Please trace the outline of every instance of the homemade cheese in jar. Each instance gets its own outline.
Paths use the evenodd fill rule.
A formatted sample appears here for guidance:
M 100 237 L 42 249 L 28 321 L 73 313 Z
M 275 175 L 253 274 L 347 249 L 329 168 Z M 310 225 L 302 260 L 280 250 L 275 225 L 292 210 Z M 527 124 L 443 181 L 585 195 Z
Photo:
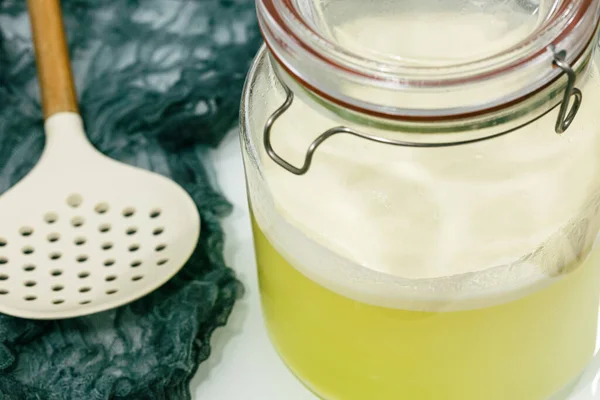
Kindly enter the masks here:
M 595 243 L 600 221 L 600 84 L 596 51 L 599 8 L 597 0 L 511 1 L 460 1 L 258 0 L 258 15 L 266 45 L 259 53 L 247 81 L 242 104 L 242 140 L 264 315 L 273 343 L 291 370 L 319 397 L 329 400 L 399 399 L 488 400 L 525 400 L 568 399 L 570 390 L 595 354 L 600 280 Z

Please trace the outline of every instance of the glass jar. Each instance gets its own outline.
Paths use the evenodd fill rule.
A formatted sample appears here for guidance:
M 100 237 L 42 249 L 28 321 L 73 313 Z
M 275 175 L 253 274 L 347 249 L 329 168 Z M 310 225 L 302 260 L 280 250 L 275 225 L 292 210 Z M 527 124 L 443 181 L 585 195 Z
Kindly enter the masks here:
M 400 400 L 529 400 L 566 399 L 595 354 L 600 290 L 600 254 L 595 245 L 600 223 L 600 79 L 596 52 L 599 15 L 599 0 L 405 0 L 257 0 L 258 16 L 265 42 L 249 74 L 242 101 L 242 144 L 264 315 L 273 344 L 294 374 L 320 398 L 331 400 Z

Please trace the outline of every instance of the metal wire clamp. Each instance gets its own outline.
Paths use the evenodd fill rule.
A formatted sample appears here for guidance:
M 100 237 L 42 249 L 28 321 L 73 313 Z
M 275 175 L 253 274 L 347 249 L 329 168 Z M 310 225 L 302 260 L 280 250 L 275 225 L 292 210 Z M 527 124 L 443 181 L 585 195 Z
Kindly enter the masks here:
M 566 51 L 557 52 L 552 48 L 549 49 L 554 53 L 553 64 L 562 70 L 567 76 L 568 81 L 561 102 L 541 115 L 521 125 L 502 132 L 478 138 L 466 140 L 440 143 L 424 143 L 390 139 L 364 133 L 351 128 L 342 126 L 334 127 L 325 131 L 314 140 L 307 149 L 303 165 L 299 167 L 292 165 L 277 154 L 273 148 L 271 142 L 272 127 L 280 116 L 290 108 L 293 102 L 294 94 L 286 84 L 279 80 L 286 94 L 285 102 L 268 118 L 264 128 L 264 146 L 270 158 L 281 167 L 296 175 L 303 175 L 309 170 L 315 152 L 320 145 L 329 138 L 337 134 L 347 134 L 375 142 L 397 146 L 420 148 L 432 148 L 449 147 L 470 144 L 499 137 L 515 131 L 537 120 L 560 105 L 559 111 L 555 127 L 555 132 L 560 135 L 567 130 L 573 121 L 582 103 L 582 93 L 579 89 L 575 88 L 576 74 L 572 67 L 565 61 Z M 573 105 L 569 106 L 573 96 Z

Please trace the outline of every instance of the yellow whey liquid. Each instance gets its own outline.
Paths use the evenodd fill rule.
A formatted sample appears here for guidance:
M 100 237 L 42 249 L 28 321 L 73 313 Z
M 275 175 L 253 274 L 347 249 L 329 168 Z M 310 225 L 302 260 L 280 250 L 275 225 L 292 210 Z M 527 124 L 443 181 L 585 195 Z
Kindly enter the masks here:
M 264 314 L 272 340 L 290 369 L 316 394 L 330 400 L 545 400 L 575 378 L 587 364 L 594 352 L 598 309 L 598 255 L 593 253 L 580 268 L 555 284 L 516 301 L 482 309 L 450 312 L 420 312 L 371 306 L 334 293 L 308 279 L 291 266 L 272 246 L 254 221 L 253 225 Z

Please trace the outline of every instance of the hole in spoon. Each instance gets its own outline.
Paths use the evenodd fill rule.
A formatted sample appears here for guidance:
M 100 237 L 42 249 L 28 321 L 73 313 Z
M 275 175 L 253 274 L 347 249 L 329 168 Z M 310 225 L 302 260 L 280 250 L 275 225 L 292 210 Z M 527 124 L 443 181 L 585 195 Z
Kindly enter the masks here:
M 60 234 L 58 233 L 51 233 L 47 236 L 47 240 L 52 243 L 57 242 L 60 238 Z
M 72 226 L 77 227 L 75 228 L 80 227 L 84 225 L 84 218 L 80 216 L 76 216 L 78 217 L 74 217 L 71 221 Z
M 35 265 L 29 264 L 27 266 L 26 264 L 23 268 L 24 271 L 29 272 L 34 271 L 36 269 Z
M 74 241 L 75 245 L 80 246 L 86 243 L 86 238 L 84 237 L 76 237 Z
M 33 254 L 34 252 L 34 248 L 30 246 L 27 246 L 22 249 L 23 254 L 28 255 Z
M 3 247 L 7 245 L 7 243 L 6 239 L 2 238 L 0 238 L 0 247 Z
M 27 301 L 33 301 L 37 299 L 37 297 L 32 295 L 29 295 L 24 297 L 24 299 Z
M 51 275 L 55 277 L 60 276 L 61 276 L 63 272 L 61 271 L 63 270 L 56 269 L 51 271 Z
M 150 212 L 149 216 L 153 219 L 159 217 L 161 214 L 161 210 L 159 209 L 154 209 Z
M 95 207 L 95 212 L 99 214 L 103 214 L 107 212 L 109 210 L 109 206 L 107 203 L 101 202 L 103 203 L 98 203 Z
M 44 219 L 48 224 L 52 224 L 56 222 L 58 219 L 58 215 L 54 212 L 49 212 L 44 215 Z
M 21 228 L 20 229 L 19 231 L 22 236 L 26 237 L 32 235 L 34 230 L 30 227 L 26 226 Z
M 101 233 L 105 233 L 110 231 L 111 229 L 111 225 L 109 224 L 103 224 L 99 226 L 99 230 Z
M 83 200 L 82 196 L 78 194 L 72 194 L 68 196 L 67 200 L 67 204 L 72 207 L 75 208 L 79 207 L 82 204 Z
M 135 213 L 135 209 L 132 207 L 128 207 L 123 210 L 122 215 L 127 218 L 128 218 L 134 215 Z
M 115 260 L 113 259 L 108 259 L 104 261 L 104 266 L 109 267 L 115 264 Z
M 164 232 L 164 228 L 160 227 L 156 228 L 153 232 L 153 235 L 156 236 L 157 236 L 163 233 Z
M 0 265 L 2 265 L 7 264 L 9 260 L 7 259 L 9 258 L 4 257 L 0 257 Z
M 57 305 L 64 303 L 64 300 L 62 299 L 56 299 L 52 301 L 52 304 Z

